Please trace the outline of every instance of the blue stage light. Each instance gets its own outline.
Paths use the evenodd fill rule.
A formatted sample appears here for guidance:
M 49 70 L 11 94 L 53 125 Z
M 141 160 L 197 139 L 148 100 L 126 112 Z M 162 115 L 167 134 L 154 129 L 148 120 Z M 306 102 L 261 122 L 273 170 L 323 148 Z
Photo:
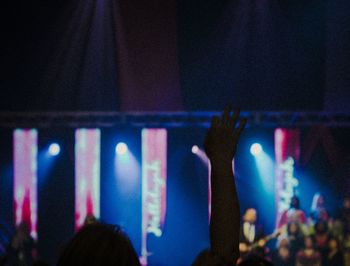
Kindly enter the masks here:
M 49 155 L 53 156 L 57 156 L 60 152 L 60 148 L 59 144 L 55 143 L 51 143 L 53 144 L 50 144 L 48 151 Z
M 121 142 L 117 144 L 115 150 L 115 151 L 118 155 L 122 155 L 126 154 L 127 150 L 128 152 L 128 148 L 127 144 L 123 143 L 125 142 Z
M 193 145 L 191 150 L 193 154 L 197 154 L 199 150 L 199 147 L 197 145 Z
M 251 145 L 250 151 L 253 156 L 258 156 L 263 150 L 262 145 L 258 143 L 255 143 Z

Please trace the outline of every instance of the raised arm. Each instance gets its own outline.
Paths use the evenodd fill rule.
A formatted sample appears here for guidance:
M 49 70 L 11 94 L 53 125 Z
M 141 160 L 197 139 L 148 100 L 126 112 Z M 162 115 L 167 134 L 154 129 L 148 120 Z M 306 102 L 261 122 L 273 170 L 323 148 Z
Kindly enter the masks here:
M 246 119 L 241 119 L 239 123 L 239 109 L 231 115 L 230 109 L 226 108 L 221 117 L 213 117 L 211 125 L 206 136 L 204 145 L 206 152 L 211 164 L 211 186 L 212 194 L 211 203 L 212 209 L 211 213 L 210 230 L 211 253 L 222 261 L 235 263 L 239 256 L 239 240 L 240 218 L 239 200 L 237 195 L 232 165 L 233 160 L 240 135 L 244 128 L 246 123 Z

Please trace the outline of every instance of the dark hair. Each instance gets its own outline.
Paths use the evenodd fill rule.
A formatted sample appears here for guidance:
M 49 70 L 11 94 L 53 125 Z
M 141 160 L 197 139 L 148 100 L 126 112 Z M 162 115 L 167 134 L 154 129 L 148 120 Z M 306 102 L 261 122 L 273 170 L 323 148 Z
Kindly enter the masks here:
M 328 223 L 325 221 L 319 220 L 319 222 L 318 220 L 314 226 L 315 230 L 316 233 L 324 233 L 328 232 Z
M 117 266 L 139 266 L 140 264 L 137 254 L 126 234 L 117 226 L 110 225 L 99 223 L 95 223 L 84 226 L 71 240 L 63 251 L 57 263 L 58 266 L 67 266 L 94 265 Z
M 273 266 L 273 264 L 265 259 L 261 258 L 257 256 L 250 256 L 250 257 L 246 259 L 237 265 L 242 266 Z
M 290 202 L 290 206 L 291 208 L 300 209 L 300 201 L 298 197 L 294 195 L 294 197 L 293 195 Z
M 295 222 L 289 222 L 287 226 L 287 231 L 288 235 L 291 235 L 292 234 L 291 230 L 291 226 L 294 225 L 296 226 L 297 230 L 295 236 L 301 236 L 302 234 L 301 228 L 299 223 Z

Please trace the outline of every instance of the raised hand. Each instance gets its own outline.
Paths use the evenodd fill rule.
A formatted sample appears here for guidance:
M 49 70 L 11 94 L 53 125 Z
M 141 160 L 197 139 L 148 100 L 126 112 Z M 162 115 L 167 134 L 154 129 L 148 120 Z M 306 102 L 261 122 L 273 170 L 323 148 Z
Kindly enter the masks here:
M 240 110 L 237 110 L 231 115 L 231 109 L 226 107 L 221 117 L 213 117 L 212 122 L 205 139 L 204 147 L 211 164 L 211 207 L 210 234 L 211 251 L 213 255 L 226 263 L 221 265 L 234 265 L 239 256 L 239 240 L 240 216 L 239 201 L 236 190 L 232 165 L 232 160 L 235 154 L 239 138 L 247 122 L 245 118 L 239 119 Z
M 247 120 L 244 118 L 239 121 L 240 110 L 238 108 L 232 115 L 230 107 L 226 107 L 221 117 L 214 116 L 211 122 L 211 126 L 207 133 L 204 144 L 206 154 L 210 160 L 227 160 L 232 161 L 235 154 L 239 138 L 241 133 L 245 127 Z

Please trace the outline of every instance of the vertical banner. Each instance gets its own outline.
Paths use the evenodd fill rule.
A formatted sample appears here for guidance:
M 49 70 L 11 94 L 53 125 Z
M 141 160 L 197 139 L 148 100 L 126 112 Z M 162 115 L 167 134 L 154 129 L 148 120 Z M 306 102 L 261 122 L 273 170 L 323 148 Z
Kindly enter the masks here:
M 166 184 L 167 162 L 167 133 L 166 129 L 143 129 L 142 132 L 142 251 L 141 249 L 142 257 L 142 263 L 147 265 L 147 235 L 152 234 L 159 238 L 162 234 L 162 230 L 164 225 L 166 210 Z
M 275 184 L 276 194 L 275 192 L 276 215 L 276 224 L 277 224 L 283 212 L 288 209 L 290 205 L 290 201 L 293 195 L 294 195 L 299 184 L 298 179 L 294 175 L 295 165 L 298 163 L 300 155 L 300 131 L 297 129 L 291 129 L 277 128 L 274 135 L 275 141 L 275 159 L 276 163 L 275 170 L 275 178 L 276 176 Z
M 75 228 L 78 229 L 83 225 L 87 216 L 93 216 L 96 218 L 100 218 L 100 136 L 101 134 L 99 129 L 77 129 L 75 133 Z
M 37 147 L 38 133 L 36 129 L 16 129 L 13 134 L 14 156 L 14 198 L 15 220 L 16 225 L 24 223 L 28 226 L 31 236 L 35 239 L 37 239 L 37 157 L 38 149 Z

